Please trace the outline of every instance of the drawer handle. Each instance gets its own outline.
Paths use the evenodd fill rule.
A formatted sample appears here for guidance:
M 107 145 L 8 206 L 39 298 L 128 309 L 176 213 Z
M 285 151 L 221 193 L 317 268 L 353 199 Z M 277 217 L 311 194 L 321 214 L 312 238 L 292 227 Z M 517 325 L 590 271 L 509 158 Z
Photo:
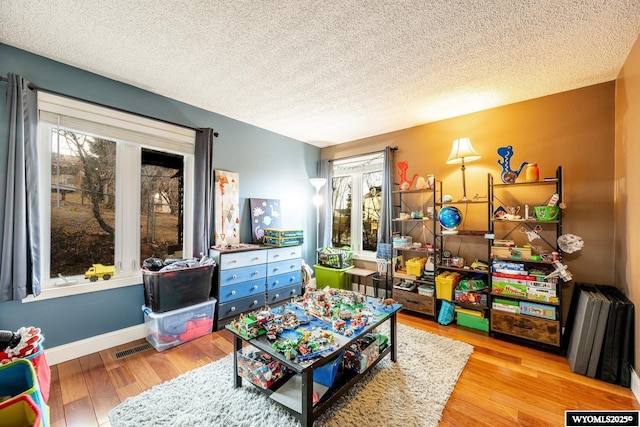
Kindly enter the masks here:
M 274 283 L 274 285 L 278 285 L 280 283 L 279 280 L 276 280 Z
M 293 275 L 290 280 L 291 281 L 295 281 L 296 279 L 295 275 L 294 277 Z
M 279 267 L 275 267 L 274 270 L 274 271 L 278 271 L 281 269 Z
M 238 261 L 237 259 L 234 259 L 230 262 L 235 263 L 239 262 Z
M 254 275 L 258 275 L 259 273 L 259 271 L 255 271 L 254 274 Z
M 236 295 L 236 291 L 234 289 L 231 293 L 231 295 Z
M 274 258 L 276 258 L 280 257 L 280 254 L 274 254 Z
M 279 294 L 277 294 L 276 293 L 275 298 L 279 298 Z
M 234 274 L 233 276 L 232 274 L 232 279 L 236 279 L 237 277 L 238 276 Z
M 517 328 L 519 328 L 525 330 L 531 330 L 534 328 L 530 326 L 528 326 L 523 324 L 513 323 L 513 326 Z
M 291 292 L 292 295 L 296 295 L 297 293 L 297 292 L 294 288 Z
M 253 259 L 254 261 L 258 261 L 259 259 L 259 257 L 254 257 Z
M 253 289 L 256 290 L 258 289 L 258 285 L 254 285 Z
M 256 301 L 255 299 L 253 302 L 253 305 L 257 305 L 258 303 L 257 299 Z
M 292 269 L 295 269 L 296 267 L 295 263 L 293 266 L 292 264 L 290 268 Z
M 236 307 L 231 307 L 230 311 L 234 312 L 235 310 L 236 312 Z
M 290 255 L 295 256 L 296 254 L 296 252 L 291 252 Z

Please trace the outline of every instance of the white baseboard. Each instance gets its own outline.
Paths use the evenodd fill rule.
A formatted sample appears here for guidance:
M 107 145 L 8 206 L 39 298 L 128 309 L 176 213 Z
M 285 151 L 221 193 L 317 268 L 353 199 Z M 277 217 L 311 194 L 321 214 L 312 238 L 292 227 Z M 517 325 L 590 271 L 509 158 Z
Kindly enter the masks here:
M 630 368 L 631 372 L 631 381 L 630 388 L 636 399 L 640 404 L 640 378 L 637 373 L 633 368 Z
M 48 364 L 53 365 L 77 358 L 106 349 L 140 339 L 146 337 L 146 328 L 145 324 L 140 324 L 135 326 L 111 332 L 51 348 L 45 348 L 45 353 Z

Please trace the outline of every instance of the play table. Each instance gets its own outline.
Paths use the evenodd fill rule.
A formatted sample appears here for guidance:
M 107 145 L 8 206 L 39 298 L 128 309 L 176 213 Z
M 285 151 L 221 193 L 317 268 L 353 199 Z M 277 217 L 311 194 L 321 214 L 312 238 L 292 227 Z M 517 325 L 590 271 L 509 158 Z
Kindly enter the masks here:
M 241 387 L 243 378 L 239 374 L 239 356 L 244 344 L 254 347 L 257 351 L 265 353 L 288 368 L 285 376 L 267 387 L 262 384 L 254 384 L 258 389 L 284 408 L 301 422 L 302 427 L 312 426 L 314 421 L 345 393 L 382 359 L 388 355 L 395 363 L 397 354 L 397 330 L 396 315 L 400 308 L 400 304 L 385 305 L 379 299 L 348 291 L 330 291 L 334 293 L 339 292 L 343 295 L 359 295 L 361 302 L 357 306 L 360 313 L 365 313 L 369 323 L 355 330 L 348 323 L 342 333 L 334 332 L 330 346 L 323 349 L 318 357 L 307 359 L 286 357 L 284 353 L 274 349 L 273 340 L 263 333 L 256 337 L 249 337 L 232 324 L 225 327 L 234 333 L 234 388 Z M 364 369 L 359 372 L 349 371 L 339 372 L 331 386 L 324 386 L 314 383 L 314 371 L 332 362 L 340 362 L 336 359 L 357 340 L 370 333 L 385 322 L 389 324 L 389 335 L 387 345 L 381 346 L 378 356 Z M 312 316 L 308 324 L 300 325 L 295 328 L 295 334 L 316 331 L 332 330 L 332 321 L 321 315 Z M 310 314 L 308 306 L 292 302 L 273 310 L 280 313 L 295 312 L 302 316 Z M 283 332 L 282 336 L 294 333 L 292 330 Z M 314 389 L 319 399 L 314 403 Z M 279 334 L 275 341 L 283 339 Z

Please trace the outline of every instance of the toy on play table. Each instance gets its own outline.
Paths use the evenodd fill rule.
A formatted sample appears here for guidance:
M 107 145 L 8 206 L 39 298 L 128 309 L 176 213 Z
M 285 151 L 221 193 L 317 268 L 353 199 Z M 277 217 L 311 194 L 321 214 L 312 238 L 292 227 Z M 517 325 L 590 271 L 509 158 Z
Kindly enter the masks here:
M 381 297 L 380 302 L 381 306 L 382 304 L 382 309 L 386 311 L 387 308 L 389 307 L 393 308 L 393 304 L 394 304 L 397 302 L 391 298 L 387 298 L 383 299 Z

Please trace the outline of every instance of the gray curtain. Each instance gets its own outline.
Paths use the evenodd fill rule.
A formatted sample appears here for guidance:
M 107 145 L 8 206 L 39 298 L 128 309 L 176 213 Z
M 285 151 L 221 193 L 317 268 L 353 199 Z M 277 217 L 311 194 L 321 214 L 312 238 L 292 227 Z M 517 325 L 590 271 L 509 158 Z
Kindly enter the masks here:
M 2 229 L 2 250 L 0 254 L 0 301 L 20 300 L 31 294 L 38 296 L 41 290 L 40 275 L 41 254 L 39 221 L 40 217 L 38 185 L 39 179 L 37 149 L 37 97 L 36 92 L 28 88 L 29 82 L 19 76 L 9 73 L 8 78 L 7 100 L 8 130 L 8 151 L 4 200 L 4 208 L 0 213 L 0 222 Z
M 213 215 L 214 180 L 213 157 L 213 140 L 217 135 L 211 128 L 206 128 L 198 131 L 196 135 L 195 145 L 194 186 L 195 191 L 194 198 L 194 223 L 193 246 L 193 256 L 208 255 L 208 251 L 211 244 L 211 227 Z
M 387 145 L 384 151 L 382 187 L 381 196 L 380 221 L 378 225 L 378 243 L 391 243 L 391 220 L 393 217 L 393 187 L 394 158 L 393 154 L 395 150 Z
M 318 167 L 318 177 L 327 179 L 325 186 L 319 191 L 324 201 L 320 208 L 319 227 L 318 247 L 332 247 L 332 230 L 333 194 L 332 189 L 333 167 L 332 163 L 328 160 L 320 160 Z

